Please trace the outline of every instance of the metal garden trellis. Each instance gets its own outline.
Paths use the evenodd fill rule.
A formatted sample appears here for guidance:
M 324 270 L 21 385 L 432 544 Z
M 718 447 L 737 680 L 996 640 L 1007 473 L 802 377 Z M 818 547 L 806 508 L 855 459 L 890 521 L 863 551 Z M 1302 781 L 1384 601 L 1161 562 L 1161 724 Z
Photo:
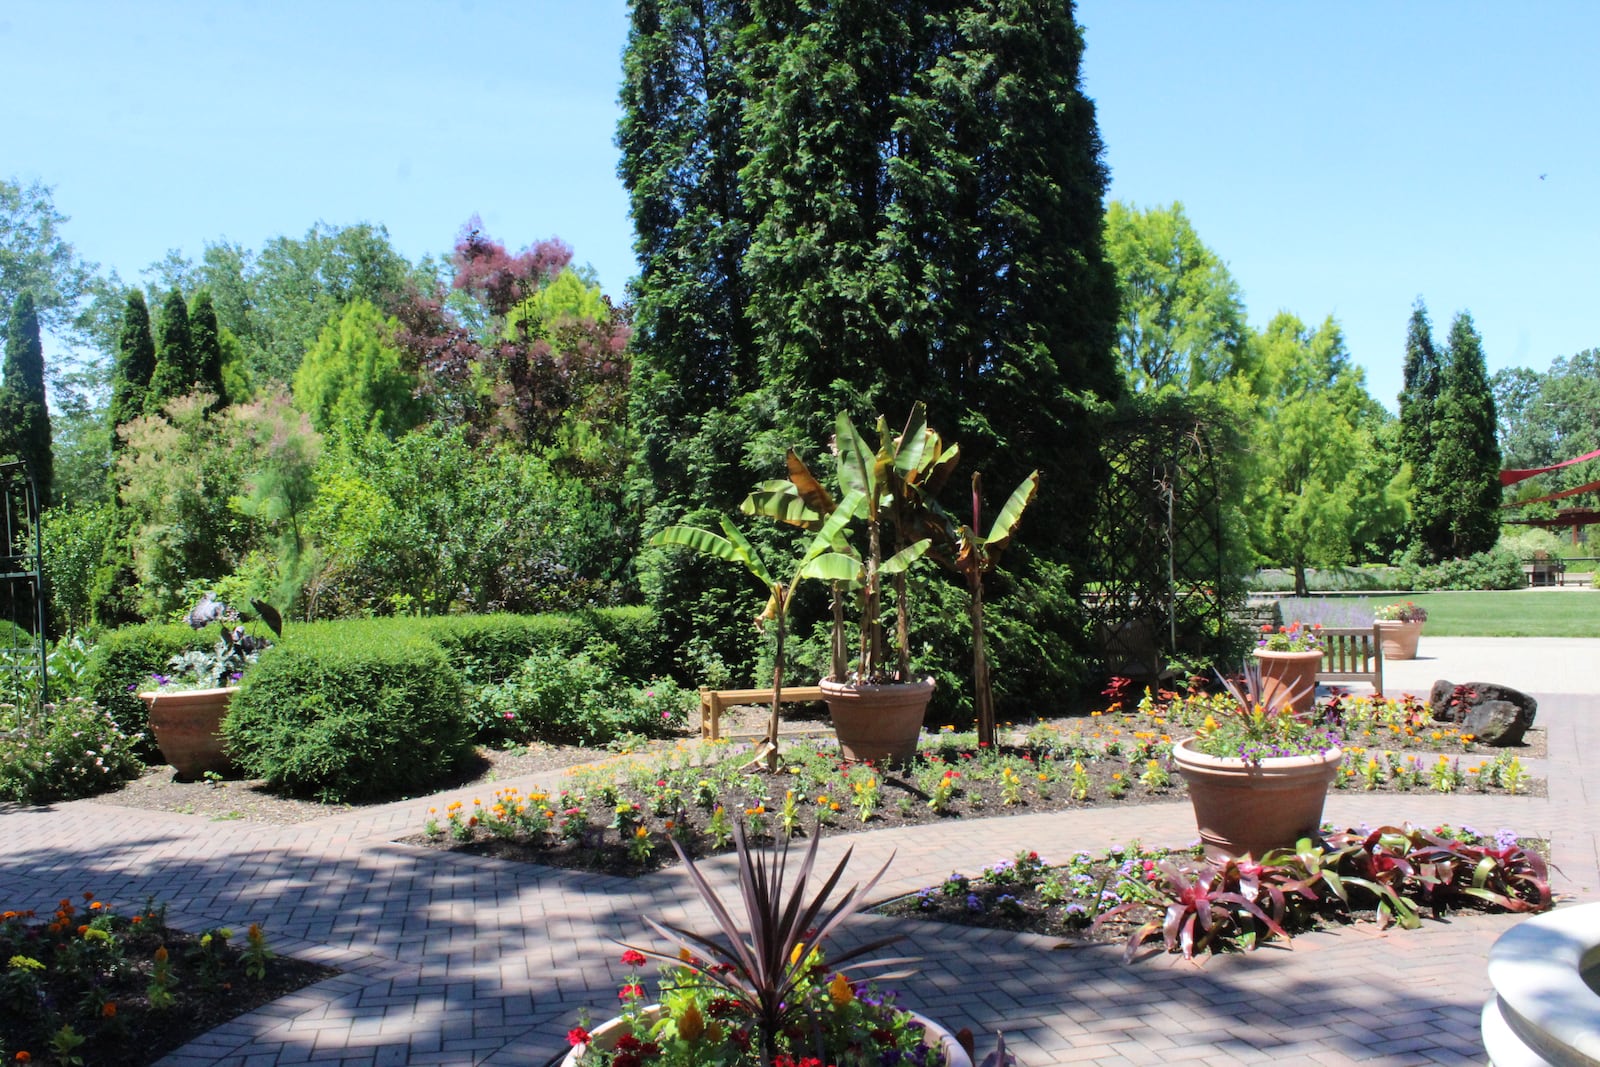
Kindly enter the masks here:
M 46 612 L 42 562 L 42 537 L 40 529 L 40 508 L 34 480 L 23 462 L 0 463 L 0 621 L 6 625 L 0 640 L 0 651 L 16 682 L 27 669 L 27 660 L 36 656 L 40 713 L 49 701 L 46 648 Z M 25 645 L 20 640 L 26 633 L 32 640 Z
M 1110 421 L 1102 433 L 1101 453 L 1109 472 L 1096 501 L 1086 580 L 1085 606 L 1107 673 L 1150 681 L 1160 675 L 1168 658 L 1176 655 L 1213 656 L 1228 650 L 1231 600 L 1239 599 L 1227 572 L 1220 488 L 1222 471 L 1217 442 L 1221 432 L 1200 413 L 1180 409 Z

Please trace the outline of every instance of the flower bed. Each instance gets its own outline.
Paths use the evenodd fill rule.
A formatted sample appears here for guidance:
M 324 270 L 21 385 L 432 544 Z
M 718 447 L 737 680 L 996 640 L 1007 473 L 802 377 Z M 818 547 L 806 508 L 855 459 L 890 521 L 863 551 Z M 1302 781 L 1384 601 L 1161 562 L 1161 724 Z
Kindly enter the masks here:
M 1470 827 L 1384 827 L 1325 832 L 1323 842 L 1270 853 L 1259 862 L 1205 863 L 1197 847 L 1179 850 L 1147 849 L 1134 844 L 1095 856 L 1082 851 L 1060 866 L 1049 866 L 1035 851 L 986 867 L 974 875 L 955 872 L 939 884 L 879 907 L 880 913 L 1086 940 L 1126 940 L 1129 960 L 1149 938 L 1160 937 L 1168 950 L 1191 955 L 1206 949 L 1253 947 L 1260 939 L 1364 919 L 1416 929 L 1426 913 L 1437 917 L 1458 909 L 1541 911 L 1552 905 L 1541 841 L 1522 840 L 1506 829 L 1486 837 Z
M 976 735 L 945 731 L 925 738 L 925 746 L 910 769 L 892 773 L 864 764 L 843 764 L 827 742 L 791 742 L 778 773 L 746 770 L 748 748 L 723 742 L 678 745 L 673 751 L 581 768 L 555 793 L 523 794 L 513 789 L 451 800 L 432 811 L 413 843 L 485 853 L 504 858 L 632 875 L 656 869 L 670 859 L 669 834 L 693 855 L 727 851 L 735 819 L 743 819 L 756 842 L 803 834 L 817 821 L 835 830 L 870 829 L 1104 805 L 1174 801 L 1186 796 L 1170 765 L 1171 745 L 1203 721 L 1213 697 L 1181 698 L 1148 697 L 1136 708 L 1010 731 L 1010 743 L 995 748 L 977 744 Z M 1347 748 L 1334 788 L 1387 791 L 1538 793 L 1540 788 L 1513 753 L 1481 754 L 1469 736 L 1428 723 L 1426 709 L 1415 701 L 1344 697 L 1328 706 L 1329 727 Z
M 232 931 L 220 927 L 194 936 L 167 927 L 162 907 L 149 905 L 125 917 L 86 891 L 79 902 L 63 898 L 48 919 L 27 911 L 0 912 L 0 1061 L 41 1065 L 92 1064 L 102 1067 L 145 1067 L 212 1027 L 338 972 L 319 965 L 275 956 L 269 949 L 259 925 L 252 925 L 239 946 Z

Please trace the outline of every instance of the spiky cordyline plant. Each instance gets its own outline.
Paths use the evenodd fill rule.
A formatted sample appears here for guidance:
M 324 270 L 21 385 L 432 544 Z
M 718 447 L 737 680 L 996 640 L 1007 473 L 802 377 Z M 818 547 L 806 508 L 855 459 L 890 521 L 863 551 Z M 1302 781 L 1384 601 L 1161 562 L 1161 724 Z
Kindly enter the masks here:
M 684 952 L 672 954 L 626 945 L 645 955 L 691 969 L 746 1006 L 756 1023 L 764 1062 L 773 1062 L 777 1036 L 792 1012 L 792 992 L 814 965 L 811 953 L 849 916 L 859 911 L 893 859 L 893 854 L 867 883 L 854 886 L 830 908 L 827 901 L 837 886 L 854 850 L 848 850 L 809 903 L 805 894 L 821 837 L 820 824 L 814 829 L 791 891 L 785 889 L 789 844 L 760 855 L 749 848 L 742 821 L 734 822 L 740 888 L 746 918 L 741 924 L 675 839 L 670 840 L 698 893 L 711 910 L 724 937 L 720 941 L 645 916 L 645 923 Z M 873 940 L 830 957 L 827 962 L 834 971 L 855 960 L 857 968 L 882 968 L 913 962 L 911 956 L 862 960 L 864 956 L 897 940 L 901 934 Z M 871 974 L 874 980 L 891 980 L 906 976 L 910 971 Z

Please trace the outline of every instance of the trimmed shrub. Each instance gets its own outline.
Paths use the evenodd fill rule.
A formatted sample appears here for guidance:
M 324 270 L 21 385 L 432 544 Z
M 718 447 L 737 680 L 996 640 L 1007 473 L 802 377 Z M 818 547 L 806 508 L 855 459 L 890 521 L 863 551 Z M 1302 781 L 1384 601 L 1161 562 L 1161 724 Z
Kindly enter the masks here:
M 616 649 L 611 661 L 622 675 L 639 681 L 667 671 L 660 638 L 651 610 L 641 607 L 595 609 L 587 612 L 532 615 L 439 616 L 412 621 L 444 648 L 451 661 L 469 682 L 487 683 L 504 681 L 519 671 L 524 660 L 537 652 L 559 652 L 573 656 L 592 646 L 603 643 Z
M 235 759 L 249 774 L 266 779 L 270 787 L 327 802 L 353 802 L 401 796 L 433 786 L 470 754 L 470 730 L 463 705 L 461 678 L 436 642 L 395 625 L 343 625 L 295 627 L 248 672 L 223 727 Z
M 124 733 L 105 710 L 79 698 L 45 706 L 43 716 L 30 716 L 14 705 L 0 704 L 0 799 L 32 804 L 73 799 L 107 791 L 138 775 L 142 767 L 136 755 L 137 739 Z

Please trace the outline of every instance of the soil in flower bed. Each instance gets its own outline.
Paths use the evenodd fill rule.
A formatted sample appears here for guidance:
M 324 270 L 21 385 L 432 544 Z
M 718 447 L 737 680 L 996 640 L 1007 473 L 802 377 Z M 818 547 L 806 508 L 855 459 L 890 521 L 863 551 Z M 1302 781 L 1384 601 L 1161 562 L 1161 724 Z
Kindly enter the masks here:
M 274 954 L 254 959 L 263 971 L 258 978 L 250 973 L 250 934 L 241 930 L 226 938 L 216 930 L 193 935 L 165 926 L 160 908 L 147 907 L 126 918 L 98 905 L 89 894 L 77 901 L 64 900 L 50 918 L 8 911 L 0 921 L 0 957 L 11 961 L 0 981 L 0 1060 L 45 1065 L 76 1063 L 108 1067 L 145 1067 L 214 1027 L 340 972 L 324 966 Z M 83 1042 L 70 1051 L 59 1050 L 63 1026 Z M 171 1003 L 156 1004 L 163 984 Z M 159 979 L 161 966 L 168 969 L 165 982 Z
M 1026 853 L 971 872 L 953 872 L 943 882 L 877 906 L 877 914 L 1026 933 L 1063 939 L 1058 948 L 1110 942 L 1126 943 L 1137 929 L 1185 912 L 1180 901 L 1188 884 L 1207 885 L 1212 893 L 1245 891 L 1270 915 L 1274 910 L 1269 895 L 1255 893 L 1205 863 L 1197 846 L 1185 849 L 1151 849 L 1132 844 L 1096 855 L 1080 851 L 1062 866 L 1048 867 L 1036 853 Z M 1415 918 L 1441 917 L 1452 910 L 1542 910 L 1549 906 L 1546 862 L 1549 842 L 1541 839 L 1521 839 L 1506 829 L 1486 839 L 1470 828 L 1437 827 L 1425 832 L 1406 827 L 1403 833 L 1390 832 L 1376 851 L 1404 855 L 1407 849 L 1454 841 L 1468 849 L 1458 861 L 1457 888 L 1492 866 L 1489 885 L 1509 898 L 1509 905 L 1466 893 L 1420 892 L 1421 883 L 1401 877 L 1395 884 L 1415 906 Z M 1361 922 L 1395 923 L 1404 908 L 1382 907 L 1379 896 L 1362 888 L 1357 863 L 1342 863 L 1348 900 L 1342 901 L 1320 882 L 1316 900 L 1300 894 L 1280 877 L 1286 906 L 1281 913 L 1282 929 L 1289 935 Z M 1216 913 L 1227 935 L 1213 947 L 1223 950 L 1253 946 L 1252 937 L 1271 933 L 1264 925 L 1230 902 Z M 1330 834 L 1319 844 L 1343 847 L 1361 840 L 1372 831 L 1365 829 Z M 1157 951 L 1163 940 L 1158 930 L 1144 945 Z M 1283 871 L 1290 882 L 1305 871 Z M 1256 873 L 1262 884 L 1273 879 L 1270 874 Z
M 1014 743 L 986 750 L 970 735 L 941 732 L 908 769 L 886 769 L 844 764 L 828 741 L 791 741 L 784 744 L 784 766 L 776 773 L 746 769 L 749 745 L 692 745 L 579 769 L 557 791 L 524 793 L 511 789 L 453 797 L 433 808 L 421 833 L 403 839 L 405 844 L 626 876 L 647 873 L 675 860 L 668 835 L 694 856 L 730 851 L 732 819 L 744 819 L 754 844 L 804 834 L 820 820 L 832 834 L 1120 804 L 1179 801 L 1187 795 L 1170 762 L 1172 736 L 1159 718 L 1108 716 L 1038 725 L 1010 734 Z M 1434 751 L 1404 753 L 1387 750 L 1352 751 L 1335 788 L 1383 792 L 1490 792 L 1541 795 L 1544 787 L 1507 754 Z

